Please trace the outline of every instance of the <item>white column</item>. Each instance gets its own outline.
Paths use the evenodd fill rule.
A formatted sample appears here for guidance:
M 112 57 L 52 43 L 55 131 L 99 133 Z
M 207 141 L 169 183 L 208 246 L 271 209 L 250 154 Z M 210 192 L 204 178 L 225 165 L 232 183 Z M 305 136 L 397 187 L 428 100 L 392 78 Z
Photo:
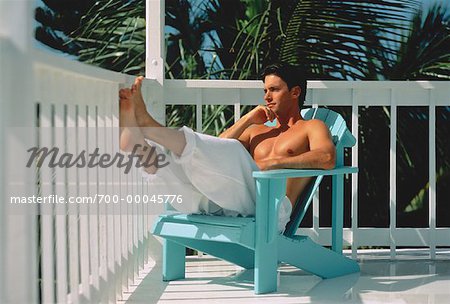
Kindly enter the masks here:
M 156 83 L 147 84 L 143 89 L 147 107 L 154 116 L 155 119 L 162 124 L 165 124 L 165 105 L 163 84 L 164 82 L 164 69 L 165 57 L 164 53 L 165 43 L 164 31 L 165 21 L 165 9 L 164 0 L 146 0 L 146 20 L 147 24 L 146 31 L 146 78 L 155 79 Z M 148 242 L 149 247 L 148 252 L 152 260 L 161 266 L 162 256 L 162 243 L 160 239 L 156 239 L 153 235 L 149 235 Z M 157 215 L 150 211 L 147 219 L 151 224 L 156 220 Z
M 35 145 L 31 128 L 34 121 L 33 78 L 32 60 L 29 54 L 32 38 L 33 1 L 21 0 L 17 1 L 4 0 L 0 2 L 0 132 L 0 201 L 0 270 L 0 303 L 33 303 L 38 301 L 37 284 L 37 247 L 36 218 L 33 214 L 36 206 L 30 204 L 22 207 L 12 206 L 9 202 L 11 196 L 31 196 L 34 189 L 34 174 L 30 174 L 33 170 L 26 168 L 27 149 Z M 20 133 L 18 127 L 23 127 Z
M 0 37 L 9 39 L 17 50 L 21 53 L 29 52 L 32 44 L 33 34 L 32 22 L 34 19 L 34 0 L 2 0 L 0 3 Z
M 164 81 L 164 69 L 165 57 L 164 53 L 165 43 L 164 29 L 165 23 L 165 9 L 164 0 L 146 0 L 146 73 L 146 78 L 156 80 L 156 84 L 151 84 L 151 94 L 147 94 L 150 86 L 144 86 L 143 90 L 147 108 L 158 122 L 165 125 L 165 105 L 163 85 Z
M 164 47 L 165 39 L 164 35 L 165 17 L 165 9 L 164 0 L 146 0 L 146 20 L 147 24 L 146 29 L 146 77 L 152 79 L 156 79 L 160 85 L 163 85 L 164 77 Z

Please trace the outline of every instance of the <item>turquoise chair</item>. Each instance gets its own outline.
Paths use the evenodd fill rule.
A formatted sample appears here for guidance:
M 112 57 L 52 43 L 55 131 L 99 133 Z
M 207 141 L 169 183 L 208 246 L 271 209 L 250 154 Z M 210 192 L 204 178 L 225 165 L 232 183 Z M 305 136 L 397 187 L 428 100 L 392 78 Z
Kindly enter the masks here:
M 344 190 L 343 180 L 344 174 L 357 173 L 357 168 L 343 166 L 344 148 L 352 146 L 357 142 L 347 128 L 344 119 L 338 114 L 329 109 L 302 109 L 302 116 L 306 119 L 322 119 L 329 127 L 337 151 L 336 168 L 331 170 L 307 169 L 299 170 L 289 169 L 265 171 L 257 171 L 253 173 L 257 187 L 256 212 L 255 217 L 232 217 L 186 214 L 171 211 L 160 216 L 153 226 L 152 233 L 163 238 L 163 280 L 168 281 L 185 278 L 185 247 L 198 250 L 248 269 L 254 268 L 254 291 L 258 294 L 277 291 L 277 270 L 279 262 L 284 262 L 326 279 L 359 272 L 359 266 L 357 262 L 342 255 L 343 227 L 343 198 Z M 332 175 L 332 249 L 327 248 L 315 243 L 309 237 L 295 234 L 324 175 Z M 277 232 L 278 209 L 282 199 L 285 195 L 286 179 L 291 177 L 315 177 L 308 188 L 295 204 L 293 213 L 284 233 Z

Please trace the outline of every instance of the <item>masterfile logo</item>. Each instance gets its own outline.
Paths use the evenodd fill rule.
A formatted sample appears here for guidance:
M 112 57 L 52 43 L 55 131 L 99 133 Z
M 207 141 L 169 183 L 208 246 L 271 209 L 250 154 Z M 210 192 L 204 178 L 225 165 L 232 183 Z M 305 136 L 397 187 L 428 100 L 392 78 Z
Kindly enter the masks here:
M 92 168 L 98 167 L 103 168 L 108 168 L 115 165 L 119 168 L 125 168 L 124 173 L 129 173 L 134 164 L 138 168 L 144 167 L 146 168 L 151 167 L 162 168 L 168 165 L 170 163 L 166 159 L 166 155 L 162 153 L 157 153 L 155 147 L 151 147 L 149 152 L 144 160 L 142 155 L 137 153 L 137 150 L 141 148 L 145 151 L 149 147 L 143 147 L 139 144 L 136 144 L 131 153 L 127 155 L 117 152 L 113 155 L 108 153 L 99 154 L 99 148 L 95 148 L 93 152 L 89 153 L 85 150 L 80 151 L 77 155 L 67 152 L 60 154 L 60 149 L 57 147 L 47 148 L 49 147 L 33 147 L 27 150 L 30 154 L 26 167 L 30 168 L 35 162 L 38 167 L 42 167 L 45 161 L 48 160 L 47 165 L 51 168 L 59 167 L 62 168 L 70 168 L 74 167 L 81 168 L 87 167 Z

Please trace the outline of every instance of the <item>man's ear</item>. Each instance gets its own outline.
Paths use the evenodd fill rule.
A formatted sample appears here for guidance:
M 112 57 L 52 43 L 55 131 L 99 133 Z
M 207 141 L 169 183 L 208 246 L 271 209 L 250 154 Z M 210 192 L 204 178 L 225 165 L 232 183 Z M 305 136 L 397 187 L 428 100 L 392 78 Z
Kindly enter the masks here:
M 300 86 L 295 86 L 293 87 L 292 87 L 290 91 L 293 97 L 297 98 L 299 97 L 301 93 L 301 89 Z

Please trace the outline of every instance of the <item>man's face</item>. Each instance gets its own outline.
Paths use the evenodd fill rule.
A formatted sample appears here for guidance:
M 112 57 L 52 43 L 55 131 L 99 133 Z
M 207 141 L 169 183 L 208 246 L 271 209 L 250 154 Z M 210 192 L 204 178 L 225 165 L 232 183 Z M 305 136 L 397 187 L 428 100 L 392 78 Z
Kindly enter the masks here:
M 276 114 L 283 112 L 289 111 L 293 105 L 297 104 L 298 92 L 298 87 L 294 87 L 290 90 L 285 82 L 279 77 L 275 75 L 267 75 L 264 80 L 264 93 L 265 91 L 264 99 L 268 107 Z

